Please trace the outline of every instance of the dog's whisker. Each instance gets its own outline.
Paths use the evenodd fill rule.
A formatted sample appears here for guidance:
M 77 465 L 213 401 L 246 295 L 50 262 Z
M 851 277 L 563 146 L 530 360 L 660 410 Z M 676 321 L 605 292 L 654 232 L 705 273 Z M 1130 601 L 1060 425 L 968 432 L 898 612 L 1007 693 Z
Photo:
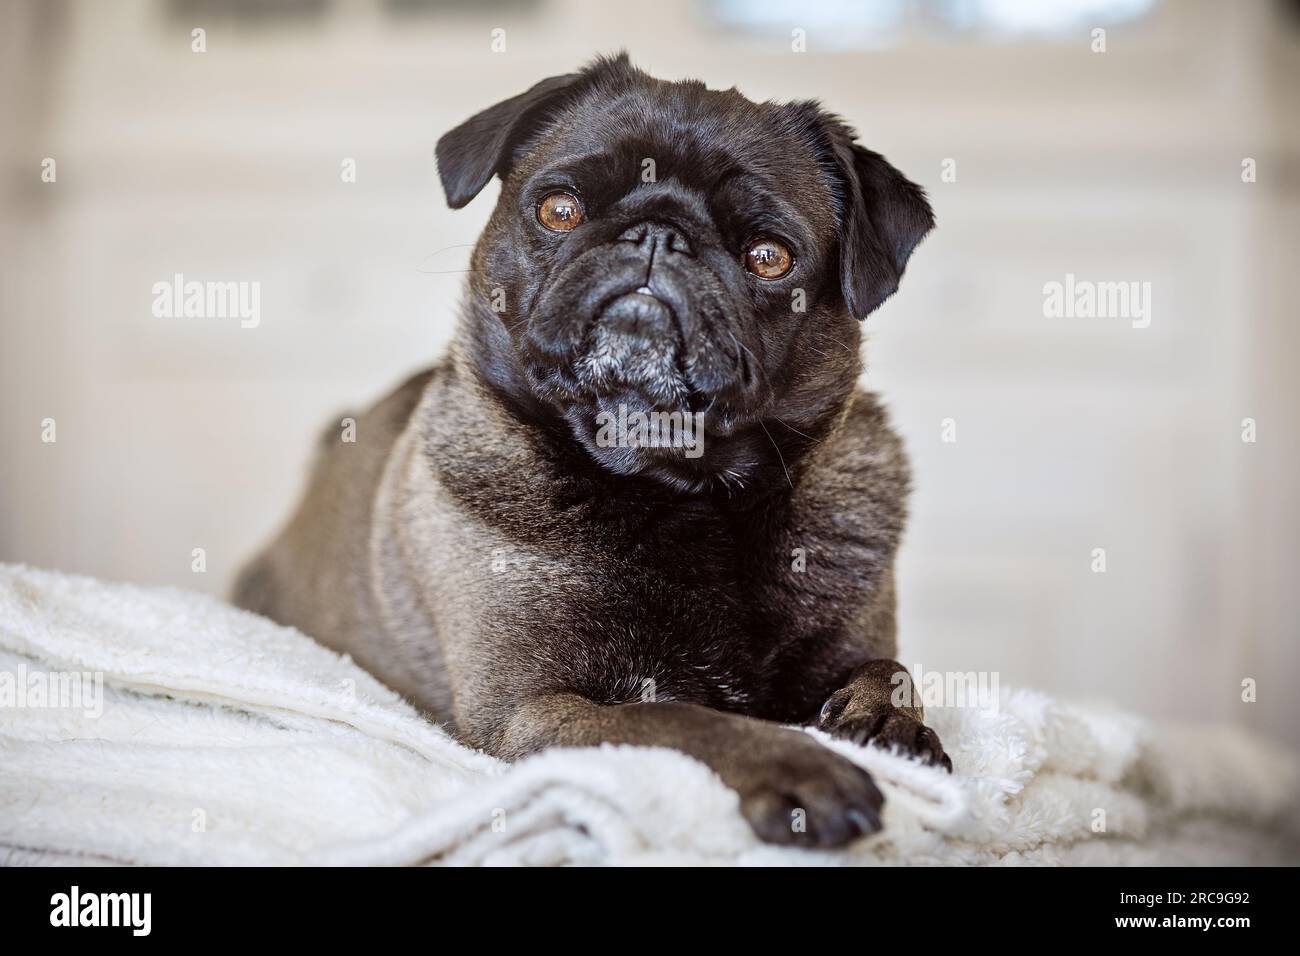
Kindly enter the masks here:
M 774 420 L 788 429 L 806 439 L 817 444 L 821 443 L 820 441 L 795 428 L 777 416 L 773 415 Z
M 829 333 L 822 332 L 820 333 L 824 338 L 828 339 L 838 345 L 846 351 L 853 353 L 856 351 L 833 336 L 829 335 Z
M 784 472 L 789 487 L 793 490 L 794 486 L 787 466 L 780 448 L 770 434 L 761 418 L 758 423 L 767 436 L 773 447 L 776 451 Z

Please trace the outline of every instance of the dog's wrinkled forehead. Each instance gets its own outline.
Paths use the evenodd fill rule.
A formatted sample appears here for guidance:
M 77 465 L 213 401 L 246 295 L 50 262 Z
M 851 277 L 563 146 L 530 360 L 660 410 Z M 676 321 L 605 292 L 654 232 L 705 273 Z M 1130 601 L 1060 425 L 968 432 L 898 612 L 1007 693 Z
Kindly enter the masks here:
M 585 90 L 556 110 L 536 132 L 516 148 L 513 165 L 517 182 L 537 176 L 571 177 L 573 186 L 597 188 L 607 180 L 630 186 L 672 180 L 716 202 L 757 210 L 773 204 L 782 212 L 807 219 L 822 240 L 834 238 L 836 204 L 835 179 L 818 150 L 817 132 L 799 105 L 755 103 L 734 90 L 709 90 L 696 81 L 669 82 L 637 73 L 615 92 L 596 87 Z

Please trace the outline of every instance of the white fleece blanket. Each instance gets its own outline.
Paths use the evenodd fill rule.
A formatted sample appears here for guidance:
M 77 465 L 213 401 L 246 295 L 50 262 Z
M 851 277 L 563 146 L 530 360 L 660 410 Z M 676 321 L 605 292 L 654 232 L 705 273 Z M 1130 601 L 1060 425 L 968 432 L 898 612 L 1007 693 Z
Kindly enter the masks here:
M 848 864 L 1275 863 L 1300 861 L 1296 822 L 1300 777 L 1294 757 L 1228 728 L 1163 728 L 1111 709 L 1068 704 L 1031 691 L 1003 691 L 997 710 L 957 707 L 928 713 L 958 769 L 952 776 L 885 751 L 827 742 L 872 772 L 887 798 L 884 832 L 833 853 L 760 844 L 738 813 L 736 797 L 703 765 L 669 750 L 618 747 L 550 751 L 511 767 L 457 743 L 358 667 L 296 632 L 197 593 L 102 583 L 86 578 L 0 564 L 0 863 L 264 864 Z

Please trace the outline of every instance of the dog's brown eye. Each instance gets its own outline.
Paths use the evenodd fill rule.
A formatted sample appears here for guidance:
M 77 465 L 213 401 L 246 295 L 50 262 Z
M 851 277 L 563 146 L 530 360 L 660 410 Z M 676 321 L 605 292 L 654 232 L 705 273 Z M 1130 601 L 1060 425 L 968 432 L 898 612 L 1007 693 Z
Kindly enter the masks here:
M 541 224 L 552 231 L 570 231 L 580 224 L 584 217 L 581 205 L 576 196 L 565 192 L 555 192 L 546 196 L 537 207 L 537 218 Z
M 747 270 L 762 279 L 771 280 L 780 278 L 788 273 L 793 265 L 793 257 L 789 249 L 779 241 L 764 237 L 752 243 L 746 252 L 745 263 Z

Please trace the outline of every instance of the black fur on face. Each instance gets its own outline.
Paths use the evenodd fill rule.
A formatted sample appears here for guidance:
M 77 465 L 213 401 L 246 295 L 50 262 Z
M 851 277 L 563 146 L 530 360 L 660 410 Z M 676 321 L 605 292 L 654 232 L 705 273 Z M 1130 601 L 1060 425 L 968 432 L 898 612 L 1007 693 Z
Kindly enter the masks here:
M 852 131 L 813 102 L 753 103 L 734 90 L 712 91 L 697 82 L 661 82 L 632 67 L 625 56 L 599 60 L 579 73 L 552 78 L 473 117 L 438 141 L 438 166 L 450 206 L 457 209 L 471 200 L 495 173 L 503 180 L 499 202 L 475 251 L 462 340 L 479 374 L 515 411 L 572 437 L 607 473 L 653 477 L 683 491 L 742 490 L 772 479 L 785 484 L 804 451 L 831 427 L 860 374 L 859 321 L 895 291 L 911 251 L 934 222 L 922 191 L 879 156 L 854 143 Z M 691 413 L 704 432 L 700 452 L 690 456 L 679 447 L 614 445 L 598 440 L 599 422 L 617 418 L 621 413 Z M 776 239 L 793 254 L 793 266 L 779 278 L 760 278 L 745 268 L 746 250 L 758 239 Z M 583 219 L 572 230 L 554 231 L 539 220 L 539 205 L 554 192 L 577 197 Z

